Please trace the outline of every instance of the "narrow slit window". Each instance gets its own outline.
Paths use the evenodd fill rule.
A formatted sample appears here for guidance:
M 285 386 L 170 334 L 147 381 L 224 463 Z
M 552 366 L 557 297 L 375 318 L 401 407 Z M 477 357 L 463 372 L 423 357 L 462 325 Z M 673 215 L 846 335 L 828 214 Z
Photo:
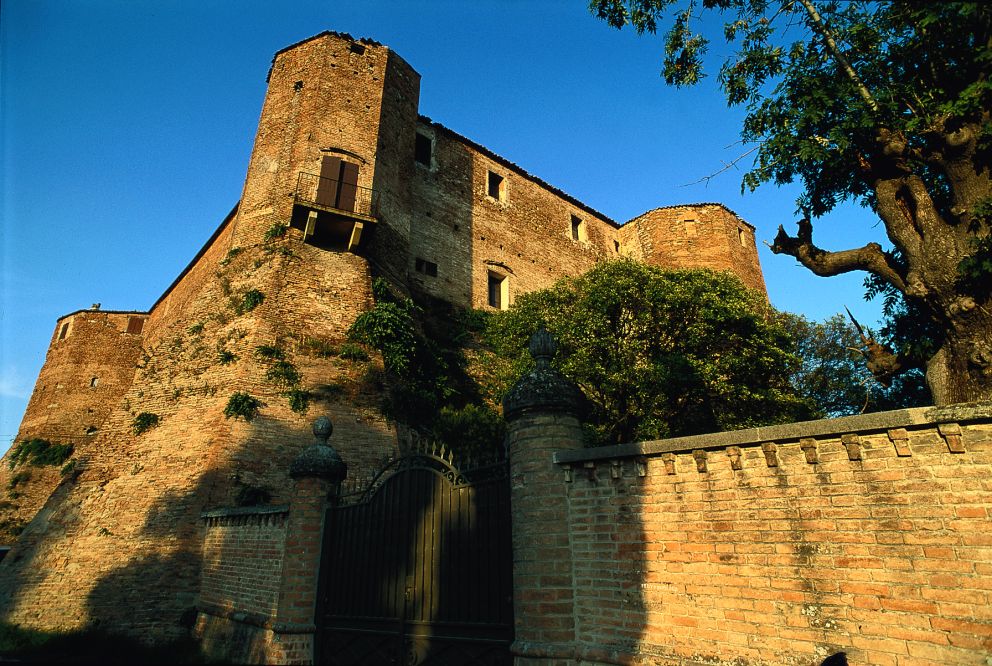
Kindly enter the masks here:
M 487 192 L 488 196 L 500 201 L 503 201 L 505 196 L 505 179 L 501 176 L 489 170 L 487 180 Z
M 432 141 L 430 137 L 417 131 L 415 145 L 415 161 L 423 166 L 430 167 L 432 160 Z
M 68 322 L 62 325 L 58 336 L 58 340 L 62 340 L 66 338 L 68 332 L 69 326 Z
M 615 253 L 620 254 L 621 246 L 619 241 L 614 240 L 614 247 Z
M 739 242 L 742 247 L 747 247 L 747 236 L 743 228 L 738 228 L 738 238 Z

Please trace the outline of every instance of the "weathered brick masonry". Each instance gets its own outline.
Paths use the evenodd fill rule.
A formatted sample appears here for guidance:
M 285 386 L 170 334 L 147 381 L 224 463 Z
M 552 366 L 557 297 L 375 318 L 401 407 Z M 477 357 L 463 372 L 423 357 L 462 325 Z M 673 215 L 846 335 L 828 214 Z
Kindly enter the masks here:
M 624 227 L 487 149 L 418 114 L 419 75 L 387 46 L 335 33 L 323 33 L 276 53 L 241 199 L 198 254 L 148 312 L 78 311 L 59 320 L 18 436 L 75 444 L 76 472 L 63 477 L 53 468 L 30 468 L 31 479 L 3 502 L 0 518 L 29 521 L 0 567 L 0 619 L 32 627 L 69 630 L 98 624 L 153 640 L 185 633 L 198 598 L 250 612 L 263 598 L 223 597 L 222 588 L 201 588 L 201 566 L 234 531 L 201 520 L 202 513 L 232 506 L 240 490 L 265 488 L 274 505 L 289 504 L 293 487 L 285 472 L 306 441 L 311 414 L 327 413 L 336 424 L 336 445 L 356 478 L 368 473 L 398 447 L 396 428 L 378 410 L 381 389 L 363 380 L 368 366 L 319 352 L 340 344 L 357 315 L 372 306 L 372 275 L 383 275 L 400 291 L 427 293 L 459 306 L 506 308 L 519 293 L 546 287 L 562 276 L 581 274 L 599 261 L 626 255 L 664 266 L 701 266 L 736 272 L 746 284 L 763 291 L 752 228 L 724 207 L 710 204 L 655 210 Z M 291 410 L 286 390 L 255 351 L 260 346 L 276 347 L 301 373 L 298 387 L 311 395 L 310 414 Z M 229 398 L 244 391 L 265 403 L 259 417 L 249 423 L 224 417 Z M 136 415 L 155 413 L 159 425 L 138 435 L 132 428 Z M 0 492 L 9 492 L 10 470 L 0 463 Z M 243 552 L 241 537 L 221 550 Z M 694 214 L 698 220 L 692 234 L 683 226 Z M 277 530 L 270 514 L 259 530 Z
M 575 418 L 550 411 L 527 414 L 511 424 L 517 641 L 515 649 L 518 664 L 816 664 L 828 655 L 844 650 L 851 663 L 880 665 L 986 664 L 992 645 L 992 404 L 916 409 L 596 449 L 579 449 Z

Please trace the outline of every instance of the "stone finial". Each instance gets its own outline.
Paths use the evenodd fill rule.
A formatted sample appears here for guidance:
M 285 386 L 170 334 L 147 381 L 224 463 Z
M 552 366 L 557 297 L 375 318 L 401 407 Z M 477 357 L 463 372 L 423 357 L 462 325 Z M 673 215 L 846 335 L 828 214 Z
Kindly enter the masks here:
M 340 482 L 347 476 L 347 466 L 336 451 L 328 442 L 334 428 L 329 418 L 325 416 L 320 416 L 313 422 L 312 431 L 315 437 L 315 442 L 306 448 L 295 458 L 290 467 L 290 476 L 295 479 L 311 477 L 321 478 L 334 482 Z
M 558 351 L 558 346 L 557 342 L 554 338 L 542 325 L 531 337 L 529 342 L 528 349 L 531 355 L 535 360 L 538 367 L 545 368 L 549 367 L 551 361 Z
M 315 444 L 320 445 L 329 446 L 328 441 L 333 431 L 333 424 L 327 416 L 320 416 L 312 423 L 312 431 L 315 437 Z
M 586 399 L 577 385 L 551 366 L 551 361 L 557 352 L 558 345 L 551 334 L 542 326 L 530 339 L 529 348 L 530 354 L 535 360 L 535 367 L 518 380 L 503 399 L 504 415 L 507 420 L 515 419 L 527 413 L 538 412 L 567 414 L 580 418 L 585 414 L 587 406 Z

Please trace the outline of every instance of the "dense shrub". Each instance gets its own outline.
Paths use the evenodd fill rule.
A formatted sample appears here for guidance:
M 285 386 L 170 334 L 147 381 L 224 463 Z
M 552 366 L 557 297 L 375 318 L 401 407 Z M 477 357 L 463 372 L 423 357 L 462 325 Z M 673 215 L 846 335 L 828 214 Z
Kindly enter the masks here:
M 251 422 L 258 416 L 260 408 L 264 407 L 265 403 L 245 392 L 237 392 L 231 395 L 223 413 L 226 418 L 242 418 L 247 422 Z
M 24 440 L 14 446 L 9 455 L 9 466 L 11 470 L 18 465 L 24 463 L 34 466 L 61 466 L 73 453 L 73 445 L 53 443 L 47 440 L 39 438 Z
M 243 294 L 241 300 L 235 303 L 235 310 L 236 314 L 241 315 L 253 310 L 264 302 L 265 297 L 263 293 L 256 289 L 250 289 Z
M 142 412 L 136 416 L 132 422 L 132 430 L 135 435 L 140 435 L 149 430 L 159 425 L 160 421 L 160 417 L 156 414 L 148 412 Z

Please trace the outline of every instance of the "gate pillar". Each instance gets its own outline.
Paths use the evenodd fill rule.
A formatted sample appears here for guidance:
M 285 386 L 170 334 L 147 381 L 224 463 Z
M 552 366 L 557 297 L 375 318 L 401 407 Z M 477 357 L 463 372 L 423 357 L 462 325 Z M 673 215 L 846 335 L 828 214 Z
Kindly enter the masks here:
M 287 526 L 287 532 L 277 615 L 273 628 L 281 662 L 289 664 L 313 664 L 318 577 L 326 515 L 329 502 L 333 502 L 347 473 L 347 467 L 338 454 L 328 443 L 333 426 L 327 417 L 322 416 L 315 420 L 313 426 L 315 442 L 301 452 L 291 465 L 290 474 L 294 481 Z
M 543 327 L 531 338 L 529 349 L 537 366 L 517 382 L 503 400 L 508 436 L 511 495 L 515 639 L 511 649 L 516 665 L 569 661 L 575 660 L 574 581 L 570 537 L 568 529 L 566 491 L 560 471 L 552 462 L 554 451 L 579 448 L 582 444 L 580 417 L 585 413 L 586 401 L 578 387 L 549 365 L 557 350 L 557 343 Z

